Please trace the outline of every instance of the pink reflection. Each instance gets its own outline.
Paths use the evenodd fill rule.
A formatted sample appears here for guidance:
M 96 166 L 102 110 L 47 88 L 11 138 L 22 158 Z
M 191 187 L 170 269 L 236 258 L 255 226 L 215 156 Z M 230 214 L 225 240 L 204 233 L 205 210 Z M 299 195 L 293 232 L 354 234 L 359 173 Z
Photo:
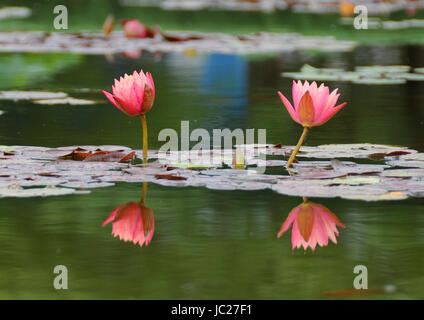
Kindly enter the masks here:
M 328 239 L 337 244 L 336 236 L 340 235 L 337 226 L 345 228 L 344 224 L 340 222 L 336 215 L 327 208 L 320 204 L 310 202 L 305 198 L 303 203 L 294 208 L 282 225 L 278 235 L 280 238 L 292 225 L 292 249 L 303 247 L 305 251 L 309 247 L 313 250 L 315 250 L 317 244 L 322 247 L 328 245 Z
M 115 208 L 110 215 L 102 224 L 103 227 L 112 222 L 112 233 L 114 237 L 119 236 L 120 240 L 127 242 L 128 241 L 138 244 L 142 247 L 144 243 L 147 246 L 150 242 L 153 236 L 154 230 L 154 217 L 153 210 L 144 205 L 144 200 L 147 188 L 147 183 L 143 183 L 143 189 L 142 200 L 139 202 L 129 202 Z

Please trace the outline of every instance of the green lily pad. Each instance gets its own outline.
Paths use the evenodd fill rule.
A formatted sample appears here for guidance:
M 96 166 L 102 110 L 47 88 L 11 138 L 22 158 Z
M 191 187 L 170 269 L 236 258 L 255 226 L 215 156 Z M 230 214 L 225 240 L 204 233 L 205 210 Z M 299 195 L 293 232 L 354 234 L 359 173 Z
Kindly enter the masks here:
M 30 197 L 39 197 L 56 196 L 60 196 L 73 194 L 77 191 L 75 189 L 67 188 L 46 187 L 44 188 L 27 188 L 29 189 L 21 188 L 0 188 L 0 198 L 9 197 L 25 198 Z
M 404 84 L 406 83 L 406 79 L 394 79 L 376 78 L 362 78 L 364 79 L 359 79 L 351 81 L 355 84 L 359 84 L 374 85 L 391 85 Z
M 11 146 L 0 145 L 0 151 L 3 152 L 14 152 L 14 148 Z
M 6 7 L 0 8 L 0 20 L 7 19 L 20 19 L 29 17 L 32 13 L 31 9 L 27 7 L 17 6 L 10 6 Z
M 355 71 L 363 73 L 369 73 L 373 74 L 378 73 L 405 73 L 409 72 L 411 68 L 410 66 L 402 65 L 388 65 L 386 66 L 376 65 L 374 66 L 359 66 L 355 67 Z
M 383 172 L 382 175 L 388 177 L 424 177 L 424 169 L 391 169 Z
M 92 100 L 83 99 L 79 99 L 71 97 L 67 97 L 63 98 L 51 99 L 33 100 L 33 103 L 37 104 L 46 105 L 60 105 L 64 104 L 75 105 L 92 105 L 97 103 L 96 101 Z
M 67 94 L 63 92 L 58 92 L 36 91 L 0 91 L 0 100 L 11 100 L 15 101 L 24 100 L 31 100 L 50 99 L 54 99 L 63 98 L 67 97 Z
M 359 177 L 349 176 L 351 177 L 337 178 L 336 178 L 331 181 L 335 184 L 355 185 L 375 184 L 380 182 L 380 178 L 372 176 L 368 177 Z
M 342 196 L 342 198 L 350 200 L 374 201 L 397 200 L 403 200 L 408 198 L 408 194 L 401 192 L 389 192 L 379 195 L 368 194 L 352 195 L 346 195 Z
M 205 169 L 214 168 L 217 167 L 211 164 L 200 163 L 196 163 L 188 162 L 189 163 L 181 162 L 182 163 L 175 162 L 177 163 L 172 162 L 172 163 L 168 165 L 170 167 L 184 169 L 190 169 L 194 170 L 199 169 Z

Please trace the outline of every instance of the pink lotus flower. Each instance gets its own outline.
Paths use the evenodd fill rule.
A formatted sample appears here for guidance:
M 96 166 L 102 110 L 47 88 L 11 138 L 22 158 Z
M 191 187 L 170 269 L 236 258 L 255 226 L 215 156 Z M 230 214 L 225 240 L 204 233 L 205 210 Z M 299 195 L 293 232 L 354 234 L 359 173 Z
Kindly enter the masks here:
M 112 221 L 112 233 L 114 237 L 120 236 L 118 237 L 124 241 L 130 241 L 141 246 L 144 244 L 147 246 L 153 237 L 154 229 L 154 220 L 153 211 L 145 206 L 141 203 L 133 202 L 129 202 L 118 207 L 113 210 L 108 218 L 102 224 L 103 227 Z
M 152 76 L 148 71 L 145 75 L 141 69 L 140 73 L 135 72 L 131 75 L 125 74 L 123 78 L 121 76 L 119 81 L 115 79 L 115 83 L 112 87 L 113 95 L 106 91 L 102 91 L 109 101 L 117 107 L 121 111 L 130 116 L 134 116 L 144 114 L 152 108 L 155 97 L 155 88 Z
M 336 89 L 330 93 L 328 87 L 323 84 L 321 84 L 319 88 L 314 80 L 310 85 L 307 80 L 303 85 L 299 80 L 297 83 L 293 80 L 292 93 L 294 108 L 286 97 L 280 92 L 277 92 L 293 120 L 303 126 L 308 128 L 322 125 L 335 115 L 338 111 L 344 107 L 347 103 L 343 103 L 335 106 L 340 94 L 337 93 L 338 89 Z
M 337 217 L 327 208 L 319 204 L 306 201 L 293 209 L 286 220 L 284 221 L 278 234 L 280 238 L 289 228 L 292 224 L 292 249 L 303 247 L 305 251 L 309 246 L 314 251 L 317 244 L 322 247 L 328 245 L 328 239 L 330 238 L 333 243 L 337 243 L 336 237 L 339 233 L 337 226 L 345 228 L 345 225 L 339 221 Z
M 128 19 L 123 21 L 122 21 L 121 25 L 122 24 L 125 36 L 128 38 L 144 38 L 147 36 L 148 32 L 146 26 L 136 19 Z

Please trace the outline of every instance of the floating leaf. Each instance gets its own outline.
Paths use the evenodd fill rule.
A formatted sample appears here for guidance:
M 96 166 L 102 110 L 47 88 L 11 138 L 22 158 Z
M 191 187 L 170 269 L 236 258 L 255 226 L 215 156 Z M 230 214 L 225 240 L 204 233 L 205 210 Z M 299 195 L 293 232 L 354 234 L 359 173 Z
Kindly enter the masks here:
M 181 187 L 190 186 L 221 190 L 257 190 L 270 189 L 281 194 L 314 197 L 337 197 L 370 201 L 381 199 L 402 199 L 409 196 L 419 197 L 424 196 L 424 169 L 393 169 L 387 164 L 402 162 L 422 162 L 414 159 L 424 159 L 424 154 L 403 147 L 367 144 L 327 145 L 312 147 L 302 147 L 301 158 L 290 170 L 292 174 L 266 174 L 254 171 L 248 166 L 253 164 L 280 167 L 285 172 L 285 161 L 261 159 L 267 154 L 282 155 L 292 150 L 293 146 L 282 146 L 276 149 L 272 145 L 244 145 L 232 150 L 211 150 L 207 152 L 176 152 L 160 159 L 157 151 L 149 150 L 150 163 L 141 165 L 123 164 L 118 161 L 129 161 L 137 154 L 141 155 L 141 150 L 132 150 L 123 146 L 73 146 L 54 148 L 27 146 L 0 146 L 3 154 L 0 158 L 0 188 L 6 189 L 49 186 L 67 187 L 61 189 L 87 189 L 110 186 L 117 182 L 152 182 L 166 186 Z M 364 164 L 333 159 L 334 157 L 365 158 L 377 153 L 389 155 L 382 159 L 386 164 Z M 228 168 L 237 149 L 244 154 L 248 170 L 236 170 Z M 203 165 L 212 156 L 216 157 L 216 163 L 227 163 L 228 167 Z M 186 170 L 194 164 L 199 167 L 197 160 L 202 166 L 201 170 Z M 172 167 L 172 163 L 180 163 L 182 168 Z M 310 160 L 319 157 L 332 160 Z M 180 162 L 175 162 L 174 159 L 187 159 Z
M 411 68 L 410 66 L 402 65 L 390 65 L 384 66 L 380 65 L 377 65 L 373 66 L 359 66 L 355 67 L 355 71 L 363 73 L 369 73 L 373 74 L 380 73 L 405 73 L 409 72 Z
M 26 7 L 16 6 L 9 6 L 11 7 L 6 7 L 0 8 L 0 20 L 7 19 L 17 19 L 26 18 L 30 16 L 32 12 L 31 8 Z
M 73 194 L 76 190 L 68 188 L 45 187 L 47 188 L 31 188 L 27 189 L 21 188 L 0 188 L 0 198 L 7 197 L 17 197 L 19 198 L 36 197 L 59 196 Z
M 131 161 L 135 156 L 135 151 L 134 151 L 122 157 L 119 161 L 121 163 L 126 163 L 131 162 Z
M 408 198 L 407 194 L 406 194 L 402 192 L 389 192 L 384 194 L 378 195 L 369 194 L 351 195 L 346 195 L 342 196 L 342 198 L 352 200 L 374 201 L 395 200 L 403 200 Z
M 211 168 L 213 168 L 217 167 L 212 164 L 202 163 L 191 163 L 193 162 L 183 163 L 173 162 L 173 163 L 168 165 L 168 168 L 171 169 L 177 168 L 184 169 L 201 170 Z
M 355 84 L 378 85 L 387 85 L 404 84 L 406 83 L 406 79 L 394 79 L 376 78 L 366 78 L 362 79 L 359 79 L 351 81 Z
M 83 99 L 79 99 L 71 97 L 67 97 L 63 98 L 51 99 L 33 100 L 33 103 L 44 105 L 59 105 L 63 104 L 76 105 L 92 105 L 97 103 L 96 101 L 92 100 Z
M 182 176 L 180 176 L 169 174 L 155 174 L 155 178 L 159 179 L 174 180 L 186 180 L 188 179 Z
M 63 92 L 58 92 L 36 91 L 0 91 L 0 100 L 12 100 L 16 101 L 21 100 L 29 100 L 52 99 L 56 99 L 63 98 L 67 97 L 67 94 Z
M 385 170 L 382 174 L 383 176 L 392 177 L 424 177 L 424 169 L 391 169 L 389 170 Z
M 373 184 L 379 183 L 380 182 L 380 178 L 371 176 L 372 177 L 351 177 L 337 178 L 332 180 L 332 183 L 335 184 L 356 185 Z
M 358 84 L 374 84 L 378 85 L 391 84 L 402 84 L 407 82 L 405 81 L 424 81 L 424 76 L 419 73 L 409 73 L 411 67 L 407 66 L 359 66 L 355 68 L 355 71 L 346 71 L 342 69 L 321 68 L 316 68 L 309 65 L 304 65 L 299 72 L 286 72 L 281 75 L 285 77 L 303 80 L 328 81 L 349 81 Z
M 338 52 L 350 51 L 356 46 L 356 42 L 338 40 L 333 37 L 304 36 L 299 34 L 258 33 L 254 34 L 238 35 L 219 33 L 185 32 L 180 31 L 161 33 L 157 32 L 155 38 L 135 39 L 126 38 L 123 32 L 112 32 L 107 36 L 99 32 L 70 33 L 62 32 L 47 32 L 28 31 L 24 32 L 0 32 L 0 51 L 7 52 L 68 52 L 78 54 L 119 54 L 130 49 L 136 51 L 146 51 L 154 53 L 183 52 L 235 54 L 243 55 L 254 54 L 274 53 L 310 49 L 314 50 Z

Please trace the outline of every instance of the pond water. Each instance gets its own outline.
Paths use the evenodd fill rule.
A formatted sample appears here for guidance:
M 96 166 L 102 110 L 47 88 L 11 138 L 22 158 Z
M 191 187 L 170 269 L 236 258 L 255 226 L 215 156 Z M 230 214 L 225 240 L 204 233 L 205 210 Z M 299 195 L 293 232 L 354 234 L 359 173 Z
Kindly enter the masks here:
M 331 243 L 314 251 L 292 250 L 290 230 L 278 239 L 277 233 L 291 210 L 302 202 L 301 198 L 284 196 L 270 191 L 216 191 L 203 188 L 175 188 L 149 184 L 145 203 L 154 214 L 154 233 L 150 245 L 141 247 L 112 237 L 110 225 L 101 226 L 113 209 L 125 203 L 139 200 L 142 189 L 141 183 L 123 183 L 116 186 L 92 190 L 91 194 L 27 199 L 0 199 L 0 298 L 94 298 L 271 299 L 326 298 L 325 291 L 341 291 L 337 298 L 424 298 L 424 231 L 423 200 L 368 202 L 337 199 L 310 199 L 330 209 L 347 228 L 339 228 L 338 244 Z M 100 90 L 109 90 L 114 78 L 140 68 L 153 74 L 157 92 L 154 108 L 148 113 L 150 148 L 159 149 L 158 132 L 164 128 L 180 129 L 180 120 L 190 120 L 190 129 L 204 128 L 212 132 L 212 128 L 266 128 L 268 143 L 296 144 L 302 128 L 291 121 L 276 92 L 290 93 L 292 80 L 281 77 L 280 72 L 297 71 L 306 63 L 318 67 L 344 68 L 350 70 L 359 65 L 388 65 L 405 64 L 415 67 L 424 67 L 424 45 L 373 45 L 363 44 L 350 53 L 299 52 L 267 57 L 245 57 L 219 54 L 192 56 L 177 54 L 155 55 L 144 53 L 134 60 L 118 54 L 114 57 L 62 54 L 0 54 L 0 90 L 37 90 L 64 91 L 73 96 L 96 99 L 99 103 L 88 106 L 45 106 L 24 102 L 0 101 L 0 138 L 3 145 L 65 146 L 113 144 L 141 148 L 140 119 L 127 117 L 106 101 Z M 366 142 L 409 146 L 423 152 L 424 104 L 424 82 L 409 82 L 403 85 L 361 85 L 344 82 L 329 82 L 330 88 L 340 87 L 341 99 L 349 105 L 324 126 L 312 130 L 305 145 Z M 353 268 L 362 264 L 368 268 L 369 288 L 376 289 L 389 285 L 396 285 L 396 293 L 353 296 L 343 291 L 352 289 L 354 277 Z M 69 290 L 55 290 L 53 268 L 57 265 L 66 265 L 69 272 Z M 88 93 L 81 93 L 79 89 L 90 89 Z

